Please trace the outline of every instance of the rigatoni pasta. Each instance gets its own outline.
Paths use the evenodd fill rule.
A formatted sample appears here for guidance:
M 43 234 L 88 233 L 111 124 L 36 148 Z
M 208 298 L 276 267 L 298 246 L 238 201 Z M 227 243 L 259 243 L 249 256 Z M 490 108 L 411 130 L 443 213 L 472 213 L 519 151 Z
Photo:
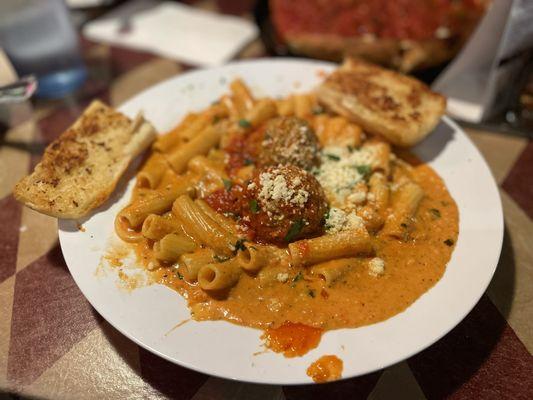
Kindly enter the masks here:
M 151 214 L 147 216 L 142 225 L 141 232 L 144 237 L 151 240 L 159 240 L 170 233 L 177 232 L 181 231 L 181 224 L 179 220 L 174 216 L 166 217 L 156 214 Z
M 453 200 L 432 170 L 424 164 L 413 166 L 406 154 L 394 155 L 391 145 L 380 137 L 366 132 L 355 122 L 322 108 L 314 93 L 299 93 L 278 99 L 256 98 L 241 79 L 231 82 L 229 91 L 205 110 L 190 114 L 174 129 L 157 140 L 138 175 L 131 202 L 116 215 L 115 226 L 117 235 L 136 249 L 138 259 L 164 283 L 183 294 L 197 319 L 223 319 L 254 327 L 276 327 L 288 321 L 329 329 L 377 322 L 404 309 L 440 277 L 457 238 L 457 211 Z
M 154 244 L 154 255 L 156 259 L 167 262 L 176 262 L 181 255 L 193 252 L 198 246 L 193 240 L 185 235 L 176 233 L 169 233 Z
M 392 203 L 393 212 L 389 217 L 383 229 L 384 234 L 399 238 L 406 239 L 406 235 L 414 222 L 414 218 L 418 209 L 420 203 L 424 195 L 422 188 L 414 182 L 407 182 L 401 186 L 393 196 Z
M 185 278 L 189 281 L 193 282 L 197 280 L 198 273 L 201 267 L 205 265 L 213 263 L 215 261 L 215 254 L 213 250 L 208 248 L 203 248 L 195 252 L 187 253 L 182 255 L 179 260 L 180 269 L 183 271 Z
M 317 237 L 318 238 L 307 239 L 290 243 L 288 247 L 292 264 L 296 266 L 306 266 L 316 264 L 336 258 L 352 257 L 363 254 L 370 254 L 372 250 L 370 239 L 368 235 L 364 235 L 357 231 L 348 231 Z
M 310 268 L 310 274 L 319 278 L 324 281 L 327 286 L 331 286 L 332 285 L 352 268 L 353 268 L 349 263 L 345 262 L 339 262 L 335 260 L 325 262 L 314 265 Z
M 160 153 L 153 153 L 147 161 L 145 165 L 142 169 L 137 176 L 137 186 L 143 188 L 148 188 L 153 189 L 157 188 L 163 177 L 166 171 L 167 167 L 167 162 L 164 156 Z
M 235 259 L 231 259 L 221 263 L 213 263 L 205 265 L 198 271 L 197 281 L 200 287 L 205 290 L 212 291 L 228 289 L 236 284 L 242 272 L 239 264 Z
M 177 173 L 181 173 L 185 170 L 188 163 L 194 156 L 206 154 L 210 149 L 214 147 L 220 142 L 221 136 L 221 131 L 213 126 L 209 126 L 199 132 L 194 138 L 180 146 L 168 154 L 167 159 L 172 169 Z
M 182 221 L 184 230 L 188 233 L 196 240 L 206 246 L 210 246 L 217 252 L 226 255 L 230 254 L 234 249 L 234 245 L 237 241 L 237 237 L 225 229 L 216 221 L 210 217 L 187 195 L 181 195 L 174 203 L 172 207 L 173 213 Z

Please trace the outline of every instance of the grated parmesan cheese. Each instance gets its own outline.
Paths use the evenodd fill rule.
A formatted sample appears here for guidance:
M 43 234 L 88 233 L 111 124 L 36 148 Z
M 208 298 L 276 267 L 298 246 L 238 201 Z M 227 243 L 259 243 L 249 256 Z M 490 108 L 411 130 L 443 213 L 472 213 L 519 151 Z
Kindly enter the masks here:
M 275 169 L 270 172 L 264 172 L 260 174 L 259 178 L 261 189 L 258 195 L 259 200 L 263 206 L 268 209 L 275 205 L 271 202 L 280 203 L 291 204 L 301 208 L 306 204 L 310 194 L 305 190 L 301 188 L 297 190 L 296 186 L 301 184 L 301 179 L 297 178 L 289 183 L 279 169 Z M 251 183 L 248 187 L 249 190 L 255 188 L 255 184 Z
M 326 220 L 326 229 L 328 234 L 332 234 L 340 232 L 346 230 L 358 230 L 364 227 L 363 220 L 353 212 L 348 213 L 338 208 L 332 207 L 329 212 L 328 217 Z
M 325 222 L 325 226 L 328 233 L 335 233 L 341 231 L 347 220 L 346 213 L 342 210 L 338 208 L 333 207 L 330 208 L 328 216 Z
M 375 162 L 375 149 L 371 146 L 367 146 L 351 151 L 346 147 L 334 146 L 325 146 L 321 152 L 321 167 L 315 170 L 314 172 L 317 179 L 324 189 L 329 198 L 335 200 L 335 203 L 343 204 L 358 182 L 362 181 L 365 177 L 358 168 L 362 166 L 372 166 Z M 361 197 L 360 202 L 365 201 Z
M 383 275 L 385 268 L 385 263 L 383 259 L 376 257 L 372 259 L 371 259 L 369 263 L 369 269 L 368 271 L 369 275 L 376 277 L 382 275 Z
M 350 212 L 347 217 L 347 223 L 345 228 L 349 230 L 356 230 L 365 229 L 364 222 L 362 218 L 358 216 L 355 212 Z
M 277 278 L 278 281 L 283 283 L 287 281 L 289 277 L 289 274 L 287 273 L 278 273 L 276 278 Z
M 347 196 L 347 200 L 351 203 L 357 204 L 357 205 L 361 204 L 365 202 L 367 198 L 367 192 L 363 191 L 356 191 Z

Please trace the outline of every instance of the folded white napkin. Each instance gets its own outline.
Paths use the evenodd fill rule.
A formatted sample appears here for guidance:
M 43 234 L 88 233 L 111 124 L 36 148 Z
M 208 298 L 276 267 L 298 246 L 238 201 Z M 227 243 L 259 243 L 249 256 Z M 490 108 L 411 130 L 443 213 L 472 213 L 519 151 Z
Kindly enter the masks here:
M 488 11 L 466 44 L 458 55 L 433 83 L 432 88 L 448 97 L 447 111 L 453 117 L 475 123 L 481 122 L 499 114 L 509 106 L 509 98 L 521 71 L 524 67 L 528 56 L 526 50 L 531 49 L 533 42 L 533 0 L 494 0 L 490 5 Z
M 241 18 L 212 13 L 181 4 L 173 3 L 162 3 L 157 6 L 148 10 L 141 11 L 131 16 L 128 21 L 128 29 L 124 30 L 124 19 L 120 17 L 105 18 L 91 22 L 84 27 L 83 34 L 89 39 L 137 49 L 154 53 L 164 57 L 171 58 L 194 65 L 209 66 L 222 64 L 228 61 L 246 44 L 258 36 L 257 28 L 254 24 Z

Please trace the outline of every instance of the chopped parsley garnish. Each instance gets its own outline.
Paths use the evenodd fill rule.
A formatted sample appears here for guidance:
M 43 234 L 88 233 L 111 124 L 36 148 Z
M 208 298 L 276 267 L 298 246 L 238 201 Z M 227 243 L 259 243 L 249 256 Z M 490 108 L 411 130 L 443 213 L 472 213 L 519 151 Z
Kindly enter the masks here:
M 324 215 L 323 218 L 322 223 L 323 221 L 324 226 L 326 229 L 330 229 L 332 227 L 327 223 L 330 216 L 331 207 L 330 209 L 329 207 L 328 209 Z
M 214 124 L 218 123 L 221 119 L 221 117 L 217 115 L 215 115 L 212 120 L 213 125 Z
M 333 161 L 340 161 L 340 157 L 334 154 L 330 154 L 328 153 L 324 155 L 329 159 Z
M 234 246 L 234 251 L 237 252 L 240 250 L 245 250 L 246 248 L 244 245 L 244 244 L 246 240 L 242 238 L 237 240 Z
M 218 262 L 220 263 L 228 260 L 229 258 L 224 256 L 220 256 L 216 254 L 214 256 L 213 254 L 213 259 Z
M 245 158 L 244 161 L 244 165 L 246 166 L 253 165 L 254 163 L 254 161 L 248 158 Z
M 321 106 L 319 105 L 317 106 L 312 109 L 312 113 L 315 115 L 321 114 L 325 112 L 325 109 Z
M 175 275 L 177 275 L 178 279 L 183 280 L 183 276 L 179 271 L 175 273 L 177 274 Z
M 324 218 L 325 220 L 329 219 L 330 214 L 331 210 L 331 208 L 328 208 L 328 209 L 324 215 Z
M 453 246 L 454 242 L 452 239 L 446 239 L 444 242 L 446 245 L 450 247 Z
M 308 295 L 313 298 L 315 298 L 315 291 L 313 289 L 309 289 L 308 291 Z
M 365 178 L 369 176 L 372 170 L 371 166 L 367 165 L 359 165 L 355 167 L 357 169 L 358 173 L 362 175 Z
M 297 272 L 299 273 L 292 279 L 292 282 L 291 287 L 293 288 L 295 287 L 297 282 L 303 279 L 303 274 L 301 272 Z
M 285 242 L 290 242 L 296 238 L 298 236 L 305 224 L 304 220 L 300 219 L 298 220 L 293 222 L 290 227 L 284 239 Z
M 406 228 L 409 226 L 405 223 L 401 223 L 400 225 L 402 228 Z
M 349 153 L 353 153 L 354 149 L 355 150 L 353 146 L 349 145 L 348 144 L 347 148 L 349 152 Z
M 441 218 L 441 214 L 439 210 L 434 208 L 430 208 L 432 209 L 429 209 L 429 211 L 435 219 Z
M 260 209 L 259 205 L 256 199 L 253 199 L 249 201 L 249 207 L 251 212 L 254 213 L 258 213 Z
M 251 123 L 246 119 L 241 119 L 238 121 L 238 125 L 243 128 L 247 128 L 251 127 Z
M 230 191 L 233 185 L 233 183 L 232 181 L 228 179 L 222 178 L 223 183 L 226 190 L 226 191 Z

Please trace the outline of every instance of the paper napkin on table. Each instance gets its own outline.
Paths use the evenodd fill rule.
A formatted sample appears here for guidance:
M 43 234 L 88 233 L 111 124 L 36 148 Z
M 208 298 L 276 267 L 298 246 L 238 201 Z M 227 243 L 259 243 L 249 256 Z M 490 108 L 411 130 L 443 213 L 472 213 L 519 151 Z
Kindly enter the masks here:
M 151 52 L 167 58 L 172 58 L 190 64 L 204 66 L 210 66 L 222 64 L 230 60 L 245 45 L 258 35 L 257 27 L 252 23 L 239 17 L 217 14 L 181 4 L 167 2 L 146 10 L 140 11 L 128 17 L 127 23 L 123 17 L 103 18 L 87 24 L 83 30 L 84 36 L 92 40 Z
M 454 117 L 467 121 L 477 123 L 492 117 L 505 110 L 512 101 L 513 89 L 519 79 L 519 74 L 528 61 L 529 53 L 533 47 L 533 2 L 529 0 L 496 0 L 491 3 L 486 14 L 467 43 L 458 55 L 434 82 L 432 88 L 448 97 L 447 113 Z

